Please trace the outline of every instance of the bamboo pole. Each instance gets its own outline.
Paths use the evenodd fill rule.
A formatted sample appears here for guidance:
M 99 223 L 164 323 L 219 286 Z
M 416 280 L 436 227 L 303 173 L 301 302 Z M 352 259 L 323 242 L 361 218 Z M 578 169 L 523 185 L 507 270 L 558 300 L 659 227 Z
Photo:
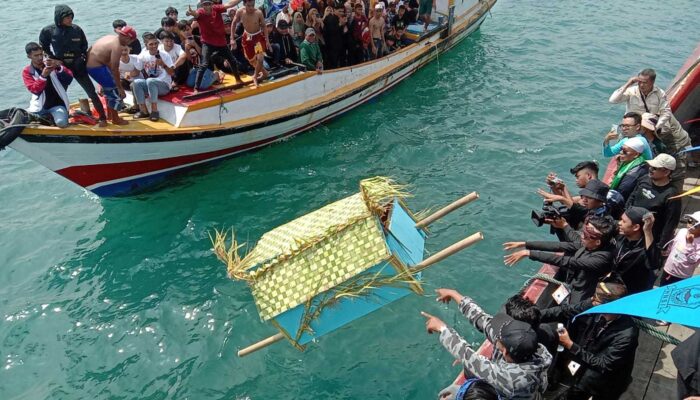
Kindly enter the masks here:
M 247 347 L 238 351 L 237 355 L 240 357 L 243 357 L 251 353 L 261 349 L 277 342 L 281 340 L 285 337 L 282 333 L 278 333 L 274 335 L 262 340 Z
M 415 227 L 419 229 L 424 228 L 453 211 L 479 198 L 478 192 L 472 192 L 457 200 L 416 223 Z
M 442 260 L 474 244 L 483 239 L 483 233 L 478 232 L 440 251 L 425 259 L 411 268 L 411 273 L 417 273 Z

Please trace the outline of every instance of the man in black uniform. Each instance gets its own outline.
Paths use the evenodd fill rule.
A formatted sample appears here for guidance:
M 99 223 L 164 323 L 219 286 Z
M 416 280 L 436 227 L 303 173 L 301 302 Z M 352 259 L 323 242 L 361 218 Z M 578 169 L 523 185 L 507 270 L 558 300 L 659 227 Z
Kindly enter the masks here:
M 107 124 L 105 110 L 97 94 L 93 83 L 88 75 L 86 67 L 88 43 L 85 35 L 82 29 L 73 23 L 74 14 L 71 8 L 66 5 L 56 5 L 54 23 L 43 28 L 39 37 L 41 46 L 48 55 L 55 58 L 73 72 L 74 78 L 84 90 L 92 102 L 99 115 L 99 126 L 104 128 Z

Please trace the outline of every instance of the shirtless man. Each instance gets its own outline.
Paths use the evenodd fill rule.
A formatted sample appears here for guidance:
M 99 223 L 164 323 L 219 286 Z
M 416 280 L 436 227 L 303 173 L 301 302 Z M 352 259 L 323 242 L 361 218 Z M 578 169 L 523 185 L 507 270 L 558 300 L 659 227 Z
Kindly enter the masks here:
M 114 125 L 125 125 L 129 123 L 119 117 L 118 112 L 122 107 L 125 93 L 121 83 L 119 68 L 121 55 L 123 47 L 128 45 L 138 38 L 136 32 L 130 25 L 125 27 L 116 29 L 117 35 L 111 35 L 105 36 L 97 40 L 87 52 L 87 72 L 97 83 L 101 85 L 103 93 L 107 100 L 107 107 L 108 117 Z M 101 121 L 100 126 L 105 127 L 107 122 Z
M 263 65 L 265 50 L 266 49 L 272 53 L 272 49 L 265 26 L 264 17 L 261 11 L 255 8 L 255 0 L 244 0 L 244 8 L 237 10 L 235 16 L 232 21 L 231 30 L 233 33 L 239 21 L 243 24 L 244 30 L 242 41 L 241 41 L 245 57 L 255 68 L 253 79 L 256 88 L 259 80 L 267 78 L 268 74 Z M 231 48 L 236 49 L 236 41 L 232 34 L 231 41 Z
M 387 47 L 385 42 L 384 33 L 385 21 L 383 15 L 384 9 L 382 3 L 377 3 L 375 7 L 373 16 L 369 21 L 369 27 L 372 40 L 370 44 L 373 57 L 375 59 L 381 58 L 387 51 Z

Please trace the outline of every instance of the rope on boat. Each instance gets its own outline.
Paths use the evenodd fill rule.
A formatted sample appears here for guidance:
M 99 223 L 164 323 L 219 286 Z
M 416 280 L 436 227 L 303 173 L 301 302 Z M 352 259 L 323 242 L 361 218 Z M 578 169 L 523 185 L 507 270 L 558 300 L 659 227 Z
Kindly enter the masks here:
M 642 331 L 657 339 L 669 344 L 678 345 L 681 341 L 677 338 L 667 333 L 660 330 L 656 327 L 636 317 L 632 317 L 633 323 Z M 542 280 L 557 285 L 562 285 L 569 289 L 571 288 L 565 283 L 557 280 L 550 276 L 545 274 L 537 273 L 528 279 L 523 286 L 524 289 L 526 287 L 535 280 Z
M 653 337 L 662 341 L 669 344 L 678 345 L 681 341 L 665 332 L 658 329 L 654 326 L 642 320 L 637 318 L 633 318 L 634 324 L 641 330 L 645 332 Z

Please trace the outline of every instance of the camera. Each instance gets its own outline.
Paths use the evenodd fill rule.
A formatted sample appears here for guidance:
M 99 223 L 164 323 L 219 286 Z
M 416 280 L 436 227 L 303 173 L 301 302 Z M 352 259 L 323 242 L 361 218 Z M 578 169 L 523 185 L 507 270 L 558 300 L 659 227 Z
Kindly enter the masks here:
M 555 177 L 551 179 L 547 179 L 547 182 L 546 182 L 548 186 L 553 187 L 555 186 L 564 184 L 564 182 L 561 178 L 557 177 Z
M 153 56 L 157 59 L 161 59 L 160 53 L 157 53 Z
M 543 206 L 541 211 L 532 210 L 531 215 L 531 220 L 537 227 L 541 227 L 545 223 L 545 219 L 550 219 L 567 218 L 569 209 L 563 205 L 555 205 L 546 203 Z

